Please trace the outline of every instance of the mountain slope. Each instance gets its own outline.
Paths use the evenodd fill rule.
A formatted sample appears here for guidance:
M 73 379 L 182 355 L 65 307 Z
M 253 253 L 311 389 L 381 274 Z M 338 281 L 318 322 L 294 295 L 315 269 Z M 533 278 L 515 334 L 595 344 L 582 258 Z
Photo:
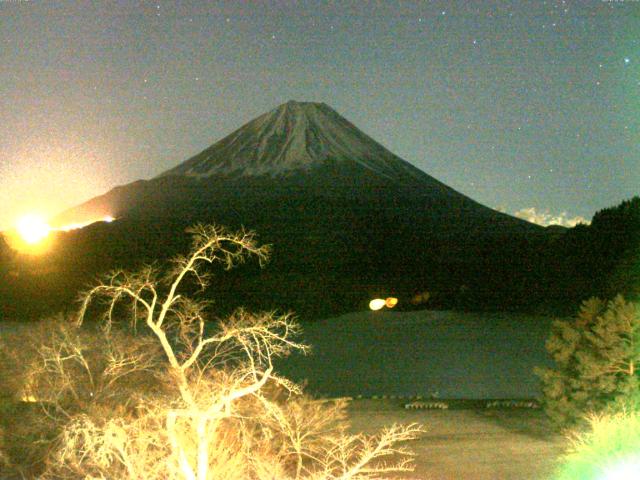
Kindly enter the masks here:
M 195 156 L 156 177 L 121 186 L 61 214 L 54 222 L 59 225 L 94 220 L 109 215 L 118 218 L 113 224 L 91 226 L 71 235 L 64 245 L 73 245 L 75 269 L 88 274 L 119 266 L 129 268 L 137 263 L 168 257 L 189 246 L 181 232 L 194 222 L 208 222 L 256 230 L 262 241 L 273 245 L 274 256 L 267 270 L 245 269 L 214 286 L 219 305 L 245 305 L 263 308 L 290 308 L 302 313 L 337 314 L 365 307 L 372 295 L 396 294 L 410 297 L 412 292 L 430 289 L 432 306 L 451 306 L 460 300 L 463 304 L 492 305 L 508 301 L 532 301 L 529 284 L 523 279 L 534 270 L 531 246 L 546 234 L 543 228 L 487 208 L 442 183 L 385 149 L 325 104 L 289 102 L 253 120 Z
M 517 229 L 537 230 L 537 226 L 487 208 L 445 185 L 387 150 L 325 104 L 290 101 L 258 117 L 190 159 L 148 181 L 139 181 L 120 187 L 65 212 L 53 220 L 56 225 L 87 221 L 109 215 L 120 217 L 130 215 L 144 205 L 143 215 L 167 215 L 167 209 L 188 212 L 192 203 L 206 203 L 210 197 L 233 194 L 238 191 L 251 192 L 252 196 L 303 195 L 352 199 L 369 195 L 379 199 L 385 195 L 413 199 L 411 209 L 426 207 L 433 203 L 448 205 L 451 211 L 463 210 L 489 229 L 495 228 L 494 222 Z
M 159 176 L 182 175 L 197 177 L 209 177 L 213 175 L 238 176 L 250 176 L 267 175 L 273 177 L 292 175 L 296 172 L 309 170 L 332 161 L 339 163 L 354 162 L 377 175 L 402 183 L 415 179 L 425 181 L 428 176 L 390 152 L 358 129 L 347 120 L 325 104 L 290 101 L 277 108 L 258 117 L 194 157 Z

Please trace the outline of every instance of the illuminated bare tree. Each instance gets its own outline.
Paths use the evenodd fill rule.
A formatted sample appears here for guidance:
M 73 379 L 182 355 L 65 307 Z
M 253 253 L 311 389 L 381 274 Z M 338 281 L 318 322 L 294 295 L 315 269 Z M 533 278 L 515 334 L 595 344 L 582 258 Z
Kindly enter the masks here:
M 160 394 L 140 395 L 134 407 L 121 414 L 102 417 L 81 414 L 75 415 L 65 424 L 58 444 L 49 459 L 46 478 L 98 478 L 210 480 L 215 478 L 236 479 L 352 479 L 381 478 L 386 474 L 411 470 L 409 452 L 393 445 L 416 437 L 422 430 L 416 425 L 394 426 L 374 438 L 347 434 L 343 403 L 326 404 L 303 397 L 300 387 L 275 373 L 273 359 L 296 350 L 304 352 L 308 348 L 294 340 L 299 328 L 290 315 L 254 314 L 241 310 L 214 325 L 206 321 L 208 302 L 185 297 L 180 288 L 188 278 L 204 289 L 210 280 L 201 267 L 207 264 L 221 264 L 226 270 L 254 255 L 262 263 L 268 258 L 268 247 L 258 246 L 254 234 L 246 232 L 231 233 L 216 226 L 198 225 L 190 230 L 194 237 L 191 254 L 174 259 L 171 269 L 163 271 L 156 267 L 146 267 L 135 273 L 115 271 L 102 283 L 84 294 L 77 322 L 82 323 L 93 299 L 105 301 L 104 331 L 108 336 L 121 314 L 121 304 L 131 307 L 130 324 L 134 332 L 145 326 L 160 346 L 166 368 L 159 381 L 164 384 Z M 149 365 L 135 351 L 119 356 L 116 363 L 123 372 L 142 371 L 158 379 L 158 369 Z M 43 352 L 58 377 L 69 358 L 81 365 L 84 357 L 67 345 L 70 353 L 48 350 Z

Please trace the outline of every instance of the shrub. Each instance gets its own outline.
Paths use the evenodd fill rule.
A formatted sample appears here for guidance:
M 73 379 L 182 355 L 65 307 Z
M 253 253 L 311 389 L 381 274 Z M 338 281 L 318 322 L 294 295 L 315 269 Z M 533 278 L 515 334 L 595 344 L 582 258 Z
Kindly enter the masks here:
M 5 454 L 14 471 L 31 478 L 40 477 L 58 435 L 79 415 L 87 415 L 96 418 L 111 418 L 134 408 L 138 397 L 160 391 L 164 387 L 158 376 L 148 374 L 153 371 L 160 373 L 159 365 L 154 366 L 159 350 L 156 344 L 147 336 L 133 336 L 123 331 L 106 332 L 92 325 L 81 327 L 72 319 L 60 315 L 33 323 L 26 324 L 4 335 L 0 349 L 0 375 L 2 391 L 7 393 L 3 400 L 0 425 L 5 429 Z
M 597 414 L 587 416 L 588 428 L 587 432 L 575 432 L 570 434 L 571 446 L 568 453 L 564 456 L 556 480 L 624 480 L 637 478 L 640 471 L 640 412 L 634 411 L 622 411 L 617 413 Z
M 4 428 L 0 424 L 0 475 L 3 475 L 12 467 L 10 458 L 8 454 L 6 445 Z M 0 411 L 3 416 L 5 413 L 4 411 Z
M 554 360 L 555 368 L 537 368 L 536 372 L 542 382 L 544 410 L 558 426 L 570 426 L 579 423 L 588 412 L 602 412 L 610 404 L 632 396 L 638 389 L 638 367 L 640 359 L 640 320 L 636 306 L 619 296 L 607 303 L 595 297 L 584 302 L 576 318 L 570 321 L 554 321 L 552 332 L 546 343 L 546 348 Z

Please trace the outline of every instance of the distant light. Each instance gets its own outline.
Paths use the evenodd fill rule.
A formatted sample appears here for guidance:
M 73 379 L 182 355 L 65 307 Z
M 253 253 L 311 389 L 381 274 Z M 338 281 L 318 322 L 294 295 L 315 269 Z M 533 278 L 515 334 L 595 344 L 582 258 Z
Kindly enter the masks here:
M 58 228 L 57 230 L 67 232 L 78 229 L 82 228 L 88 224 L 88 223 L 84 222 L 86 223 L 74 223 L 68 224 Z
M 624 63 L 627 64 L 631 63 L 630 62 L 630 58 L 629 57 L 625 57 L 624 59 Z
M 376 299 L 370 300 L 369 307 L 371 310 L 376 311 L 381 309 L 386 306 L 386 301 L 383 299 L 378 299 L 380 298 Z
M 394 297 L 389 297 L 385 300 L 385 304 L 387 308 L 392 308 L 396 306 L 398 302 L 398 299 Z
M 28 214 L 19 219 L 16 226 L 16 229 L 23 241 L 30 245 L 34 245 L 39 243 L 45 239 L 50 234 L 51 228 L 45 220 L 41 216 L 34 214 Z
M 114 216 L 107 215 L 99 219 L 90 220 L 82 222 L 75 223 L 71 223 L 57 228 L 56 230 L 68 232 L 74 230 L 80 229 L 97 222 L 103 222 L 110 223 L 116 220 Z

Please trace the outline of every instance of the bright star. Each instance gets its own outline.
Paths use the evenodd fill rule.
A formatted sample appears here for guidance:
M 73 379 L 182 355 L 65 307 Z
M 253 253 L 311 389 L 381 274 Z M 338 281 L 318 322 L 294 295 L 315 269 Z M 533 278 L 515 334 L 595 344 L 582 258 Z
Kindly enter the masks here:
M 624 63 L 627 64 L 631 63 L 630 62 L 630 58 L 629 57 L 625 57 L 624 59 Z

